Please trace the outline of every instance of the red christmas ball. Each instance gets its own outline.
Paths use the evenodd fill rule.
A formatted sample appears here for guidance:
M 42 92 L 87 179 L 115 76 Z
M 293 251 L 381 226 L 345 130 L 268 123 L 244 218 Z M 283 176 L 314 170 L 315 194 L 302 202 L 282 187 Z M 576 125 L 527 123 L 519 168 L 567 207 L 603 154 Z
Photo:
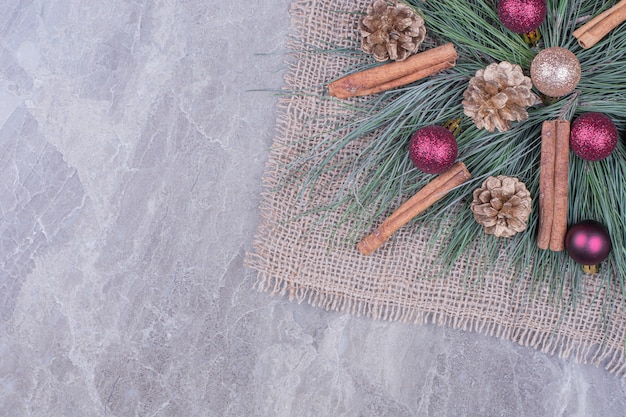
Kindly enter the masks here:
M 451 131 L 440 126 L 435 125 L 431 125 L 420 129 L 413 134 L 409 144 L 409 155 L 415 166 L 423 172 L 431 174 L 438 174 L 443 172 L 450 168 L 455 162 L 458 152 L 458 148 L 456 140 Z
M 573 152 L 583 159 L 589 161 L 596 161 L 601 160 L 610 155 L 617 145 L 618 135 L 618 130 L 610 118 L 602 113 L 592 112 L 581 114 L 572 124 L 570 135 L 570 146 Z
M 547 13 L 547 7 L 546 0 L 500 0 L 498 4 L 497 13 L 503 25 L 513 32 L 523 34 L 531 32 L 538 28 L 543 22 Z
M 609 254 L 612 248 L 610 237 L 607 228 L 602 224 L 593 220 L 585 220 L 570 227 L 566 235 L 565 242 L 566 249 L 570 256 L 578 263 L 585 265 L 596 265 L 602 262 Z

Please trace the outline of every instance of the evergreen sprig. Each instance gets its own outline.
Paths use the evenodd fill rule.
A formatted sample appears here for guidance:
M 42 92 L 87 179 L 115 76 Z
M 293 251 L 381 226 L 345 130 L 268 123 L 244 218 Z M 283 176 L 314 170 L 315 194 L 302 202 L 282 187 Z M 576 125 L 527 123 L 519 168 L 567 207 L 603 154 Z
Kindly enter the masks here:
M 562 301 L 567 287 L 573 303 L 584 288 L 586 278 L 579 267 L 566 254 L 537 249 L 539 172 L 542 122 L 546 120 L 561 118 L 572 120 L 581 113 L 593 111 L 608 114 L 622 133 L 626 126 L 626 31 L 620 26 L 591 49 L 583 50 L 572 35 L 573 29 L 610 6 L 602 1 L 576 0 L 548 0 L 548 15 L 540 30 L 543 36 L 533 49 L 525 43 L 521 36 L 504 29 L 496 14 L 496 0 L 457 0 L 435 1 L 407 0 L 424 17 L 432 45 L 453 42 L 460 56 L 454 68 L 408 86 L 365 99 L 342 103 L 355 117 L 320 134 L 314 148 L 306 150 L 285 168 L 285 179 L 302 181 L 302 192 L 319 192 L 320 178 L 330 176 L 342 187 L 322 205 L 299 215 L 317 214 L 321 221 L 328 212 L 341 210 L 341 220 L 336 228 L 348 223 L 352 232 L 346 238 L 353 244 L 368 233 L 374 225 L 433 178 L 414 168 L 407 155 L 408 140 L 415 130 L 430 124 L 443 124 L 450 119 L 462 118 L 462 131 L 458 137 L 459 156 L 473 175 L 473 179 L 455 190 L 412 222 L 415 227 L 428 227 L 434 238 L 447 242 L 437 254 L 443 264 L 449 266 L 470 252 L 482 258 L 480 264 L 486 271 L 493 262 L 504 262 L 513 275 L 522 276 L 522 272 L 531 270 L 532 288 L 540 292 L 546 287 L 556 300 Z M 565 47 L 577 55 L 582 67 L 582 78 L 575 92 L 549 105 L 530 107 L 528 120 L 516 124 L 506 133 L 491 133 L 477 129 L 464 114 L 461 102 L 468 82 L 475 72 L 493 62 L 506 61 L 520 65 L 528 74 L 531 60 L 541 49 L 555 46 Z M 603 161 L 589 163 L 571 154 L 569 173 L 569 197 L 568 224 L 594 218 L 607 226 L 613 243 L 613 250 L 608 260 L 602 264 L 599 278 L 603 285 L 605 298 L 614 294 L 626 296 L 626 150 L 622 138 L 613 154 Z M 484 234 L 468 207 L 472 192 L 486 177 L 500 174 L 517 177 L 524 182 L 534 198 L 527 231 L 509 239 L 498 239 Z M 373 64 L 365 58 L 360 68 L 351 67 L 349 73 Z M 356 49 L 352 51 L 340 50 L 331 53 L 359 55 Z

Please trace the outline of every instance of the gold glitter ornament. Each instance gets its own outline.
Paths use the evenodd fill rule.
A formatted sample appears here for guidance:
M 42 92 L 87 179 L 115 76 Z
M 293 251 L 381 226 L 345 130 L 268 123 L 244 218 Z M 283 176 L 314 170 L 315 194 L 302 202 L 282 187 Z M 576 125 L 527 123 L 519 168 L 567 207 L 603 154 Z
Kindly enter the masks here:
M 575 89 L 579 82 L 581 77 L 581 67 L 579 62 L 575 55 L 567 49 L 559 47 L 552 47 L 543 50 L 534 58 L 531 64 L 531 79 L 534 86 L 542 93 L 549 97 L 560 97 L 569 94 Z

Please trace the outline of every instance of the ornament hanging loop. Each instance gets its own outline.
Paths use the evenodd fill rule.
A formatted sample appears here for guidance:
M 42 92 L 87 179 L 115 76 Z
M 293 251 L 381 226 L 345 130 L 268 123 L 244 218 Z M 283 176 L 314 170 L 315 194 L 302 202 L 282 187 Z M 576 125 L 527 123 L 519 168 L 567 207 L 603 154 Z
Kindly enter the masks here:
M 442 126 L 445 128 L 451 132 L 452 132 L 453 136 L 457 138 L 461 131 L 460 122 L 461 124 L 461 118 L 457 118 L 455 119 L 450 119 Z
M 560 97 L 548 96 L 544 94 L 541 94 L 540 97 L 541 97 L 541 101 L 547 106 L 548 106 L 555 104 L 558 100 L 559 102 Z
M 585 274 L 589 275 L 593 275 L 598 273 L 598 265 L 582 265 L 582 269 Z
M 521 34 L 524 41 L 528 46 L 532 48 L 537 46 L 538 43 L 541 38 L 541 33 L 539 29 L 540 28 L 538 28 L 533 31 L 528 33 Z

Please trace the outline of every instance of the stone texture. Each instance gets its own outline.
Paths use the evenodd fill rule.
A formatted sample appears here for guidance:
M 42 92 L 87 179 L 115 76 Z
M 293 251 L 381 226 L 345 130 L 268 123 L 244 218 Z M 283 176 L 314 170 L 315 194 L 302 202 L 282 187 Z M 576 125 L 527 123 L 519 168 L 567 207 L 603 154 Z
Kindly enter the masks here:
M 113 0 L 106 2 L 7 0 L 0 15 L 0 299 L 0 416 L 624 416 L 626 383 L 598 368 L 565 361 L 498 339 L 444 328 L 383 322 L 322 311 L 255 291 L 255 273 L 242 266 L 256 228 L 263 166 L 274 131 L 275 99 L 271 93 L 251 90 L 280 88 L 289 19 L 289 0 L 256 3 L 189 0 L 184 2 Z

